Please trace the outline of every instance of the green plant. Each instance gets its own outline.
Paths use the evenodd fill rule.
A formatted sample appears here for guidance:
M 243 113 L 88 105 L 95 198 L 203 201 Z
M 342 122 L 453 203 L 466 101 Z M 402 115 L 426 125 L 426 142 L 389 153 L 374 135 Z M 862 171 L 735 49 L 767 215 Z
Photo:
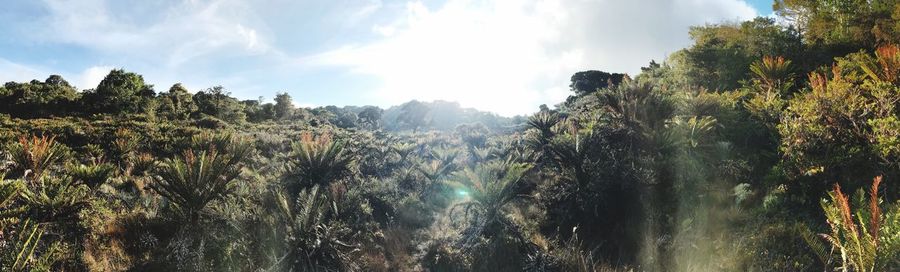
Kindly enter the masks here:
M 23 179 L 30 180 L 39 180 L 44 174 L 47 169 L 64 158 L 66 154 L 64 147 L 56 142 L 54 137 L 44 135 L 40 137 L 36 136 L 27 137 L 23 135 L 19 137 L 18 143 L 11 146 L 9 152 L 15 164 L 13 170 L 22 173 Z M 30 177 L 26 172 L 30 170 Z
M 37 181 L 30 183 L 21 194 L 21 198 L 30 211 L 30 215 L 41 222 L 56 222 L 68 220 L 72 218 L 83 208 L 89 204 L 89 189 L 87 186 L 75 183 L 70 177 L 45 177 Z
M 513 162 L 509 160 L 504 161 L 492 161 L 479 165 L 474 168 L 468 167 L 447 183 L 456 188 L 456 193 L 464 198 L 464 200 L 452 206 L 450 211 L 451 215 L 458 211 L 462 211 L 465 219 L 472 223 L 463 243 L 471 244 L 486 231 L 493 235 L 508 224 L 503 210 L 505 206 L 520 197 L 517 190 L 524 174 L 531 168 L 530 164 Z
M 1 235 L 5 227 L 18 222 L 18 215 L 24 212 L 26 207 L 21 206 L 17 207 L 10 207 L 13 201 L 19 196 L 20 192 L 24 187 L 23 183 L 17 180 L 3 180 L 3 176 L 0 174 L 0 233 Z
M 342 178 L 349 173 L 350 168 L 355 158 L 345 150 L 343 142 L 333 141 L 330 135 L 324 135 L 317 137 L 313 137 L 311 133 L 305 133 L 301 135 L 301 141 L 292 143 L 292 150 L 288 164 L 287 172 L 292 181 L 299 181 L 300 187 L 307 187 L 318 184 L 324 186 Z
M 875 51 L 876 60 L 863 63 L 860 67 L 868 77 L 873 80 L 883 82 L 887 82 L 896 84 L 900 83 L 900 46 L 891 44 L 878 47 Z
M 130 130 L 123 128 L 118 128 L 114 134 L 113 149 L 114 158 L 120 163 L 122 168 L 125 169 L 125 165 L 138 149 L 143 138 L 138 134 Z
M 275 193 L 278 209 L 282 219 L 287 222 L 286 239 L 290 249 L 286 256 L 291 260 L 287 263 L 290 268 L 306 271 L 341 269 L 349 269 L 353 263 L 352 254 L 358 251 L 359 246 L 349 241 L 351 230 L 346 226 L 333 218 L 338 214 L 337 206 L 328 197 L 318 185 L 314 185 L 310 188 L 304 189 L 297 195 L 295 203 L 291 203 L 288 198 L 281 192 Z
M 530 136 L 526 142 L 532 149 L 540 151 L 544 149 L 551 141 L 556 134 L 553 129 L 560 121 L 559 113 L 546 111 L 542 111 L 530 116 L 526 124 L 531 128 L 538 132 Z
M 198 152 L 187 150 L 179 157 L 167 159 L 159 169 L 158 176 L 155 182 L 150 184 L 150 188 L 169 200 L 178 216 L 191 222 L 197 222 L 204 208 L 211 202 L 221 198 L 230 193 L 234 188 L 234 181 L 241 172 L 242 167 L 241 163 L 250 153 L 251 147 L 247 142 L 234 139 L 227 150 L 218 150 L 214 149 Z
M 130 165 L 132 166 L 130 174 L 136 176 L 141 176 L 145 174 L 150 170 L 156 167 L 157 163 L 156 158 L 152 155 L 148 153 L 139 153 L 130 159 Z
M 753 62 L 750 66 L 750 70 L 754 74 L 756 82 L 767 91 L 772 91 L 784 93 L 783 91 L 791 87 L 791 80 L 793 76 L 792 69 L 793 71 L 792 62 L 781 57 L 765 56 L 761 60 Z
M 857 193 L 855 213 L 851 206 L 849 197 L 842 192 L 840 186 L 836 183 L 833 191 L 829 193 L 830 200 L 822 200 L 822 206 L 832 232 L 820 235 L 833 246 L 840 254 L 841 267 L 843 271 L 886 271 L 900 266 L 900 224 L 900 216 L 897 209 L 888 210 L 888 214 L 882 214 L 881 201 L 878 195 L 878 189 L 882 180 L 881 176 L 874 178 L 867 203 L 862 190 Z M 819 246 L 813 243 L 810 244 L 820 256 L 826 255 Z M 859 206 L 867 206 L 865 209 Z
M 0 245 L 0 269 L 7 271 L 26 271 L 30 263 L 34 260 L 35 251 L 38 247 L 41 238 L 44 232 L 40 225 L 32 222 L 28 218 L 17 227 L 11 240 L 9 240 L 9 244 Z
M 93 163 L 88 165 L 82 164 L 71 164 L 67 166 L 67 171 L 69 175 L 73 177 L 76 182 L 84 184 L 93 189 L 97 188 L 108 180 L 114 174 L 117 169 L 114 165 L 107 163 Z

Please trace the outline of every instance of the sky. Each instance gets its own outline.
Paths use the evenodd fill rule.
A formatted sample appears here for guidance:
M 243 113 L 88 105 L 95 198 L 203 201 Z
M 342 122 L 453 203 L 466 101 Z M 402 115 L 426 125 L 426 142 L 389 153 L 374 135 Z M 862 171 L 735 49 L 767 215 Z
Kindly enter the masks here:
M 140 74 L 161 93 L 179 81 L 193 92 L 221 84 L 237 98 L 271 100 L 277 92 L 288 92 L 298 106 L 351 105 L 392 106 L 411 100 L 446 100 L 507 116 L 534 112 L 540 104 L 556 105 L 567 97 L 569 76 L 578 71 L 597 70 L 635 74 L 651 60 L 664 60 L 666 56 L 691 44 L 687 33 L 689 26 L 723 22 L 734 22 L 772 13 L 770 0 L 455 0 L 431 1 L 343 0 L 156 0 L 134 1 L 102 0 L 7 0 L 0 12 L 0 82 L 42 80 L 52 73 L 61 75 L 80 90 L 94 88 L 111 69 L 123 69 Z

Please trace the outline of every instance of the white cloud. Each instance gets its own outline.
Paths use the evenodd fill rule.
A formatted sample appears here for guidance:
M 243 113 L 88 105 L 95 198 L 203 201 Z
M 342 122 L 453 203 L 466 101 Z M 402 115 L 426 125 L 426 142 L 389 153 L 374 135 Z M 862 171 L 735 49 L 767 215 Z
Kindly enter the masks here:
M 23 82 L 27 82 L 36 79 L 43 80 L 49 75 L 40 68 L 33 67 L 17 63 L 1 58 L 0 59 L 0 85 L 10 81 Z
M 252 55 L 274 52 L 266 37 L 260 35 L 259 28 L 265 28 L 244 1 L 235 0 L 186 1 L 166 7 L 160 7 L 141 2 L 130 3 L 126 8 L 114 7 L 113 4 L 123 4 L 114 1 L 100 0 L 71 1 L 67 0 L 43 0 L 49 14 L 39 21 L 33 39 L 72 44 L 89 48 L 108 54 L 117 54 L 127 59 L 158 63 L 165 63 L 168 69 L 173 69 L 197 57 L 223 52 Z M 151 5 L 147 7 L 153 13 L 142 13 L 139 5 Z
M 495 111 L 504 115 L 522 114 L 534 111 L 539 104 L 560 102 L 567 94 L 568 77 L 575 72 L 588 69 L 635 73 L 653 58 L 658 60 L 680 48 L 689 45 L 687 31 L 689 26 L 725 20 L 747 19 L 756 16 L 756 11 L 741 0 L 640 0 L 628 1 L 598 0 L 594 1 L 578 0 L 490 1 L 450 0 L 438 8 L 430 9 L 420 2 L 409 2 L 401 19 L 391 25 L 376 25 L 371 29 L 382 36 L 380 40 L 360 45 L 349 45 L 302 59 L 301 62 L 316 66 L 331 66 L 348 67 L 351 72 L 378 77 L 383 83 L 372 95 L 380 105 L 396 104 L 411 99 L 429 100 L 438 99 L 458 101 L 464 106 Z
M 77 86 L 82 89 L 89 89 L 94 88 L 108 75 L 111 70 L 116 68 L 109 66 L 94 66 L 86 69 L 78 76 L 78 81 L 74 83 Z

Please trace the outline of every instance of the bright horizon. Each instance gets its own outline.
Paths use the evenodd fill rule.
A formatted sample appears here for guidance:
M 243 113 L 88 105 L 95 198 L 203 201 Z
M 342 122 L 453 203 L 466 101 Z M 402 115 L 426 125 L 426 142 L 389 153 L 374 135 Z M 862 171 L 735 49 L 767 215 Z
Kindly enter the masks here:
M 180 81 L 193 92 L 220 84 L 241 100 L 262 97 L 271 102 L 276 92 L 288 92 L 298 106 L 355 105 L 393 106 L 414 99 L 423 101 L 444 100 L 506 116 L 531 113 L 541 104 L 555 105 L 569 96 L 568 83 L 571 74 L 588 69 L 635 74 L 651 60 L 661 61 L 671 53 L 690 44 L 687 29 L 694 25 L 743 20 L 767 13 L 768 1 L 715 0 L 566 1 L 331 1 L 327 2 L 274 0 L 262 5 L 238 0 L 188 1 L 151 1 L 123 4 L 115 1 L 93 0 L 77 2 L 48 0 L 44 1 L 12 1 L 0 15 L 0 81 L 27 81 L 58 73 L 80 89 L 94 88 L 110 69 L 119 68 L 140 74 L 161 93 Z

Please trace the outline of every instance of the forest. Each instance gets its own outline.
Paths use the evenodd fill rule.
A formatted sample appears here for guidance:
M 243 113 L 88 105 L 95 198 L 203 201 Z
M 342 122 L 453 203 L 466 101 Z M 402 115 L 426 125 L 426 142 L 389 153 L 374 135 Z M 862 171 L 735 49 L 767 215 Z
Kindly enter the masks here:
M 413 101 L 387 109 L 370 106 L 298 108 L 290 95 L 281 92 L 272 101 L 235 99 L 224 86 L 190 91 L 179 83 L 165 90 L 146 82 L 139 73 L 114 69 L 94 88 L 79 90 L 57 74 L 27 82 L 6 82 L 0 89 L 0 271 L 900 271 L 900 0 L 777 0 L 773 17 L 691 27 L 692 44 L 659 62 L 651 61 L 637 75 L 593 70 L 572 72 L 569 98 L 557 105 L 541 106 L 531 115 L 508 118 L 443 101 Z

